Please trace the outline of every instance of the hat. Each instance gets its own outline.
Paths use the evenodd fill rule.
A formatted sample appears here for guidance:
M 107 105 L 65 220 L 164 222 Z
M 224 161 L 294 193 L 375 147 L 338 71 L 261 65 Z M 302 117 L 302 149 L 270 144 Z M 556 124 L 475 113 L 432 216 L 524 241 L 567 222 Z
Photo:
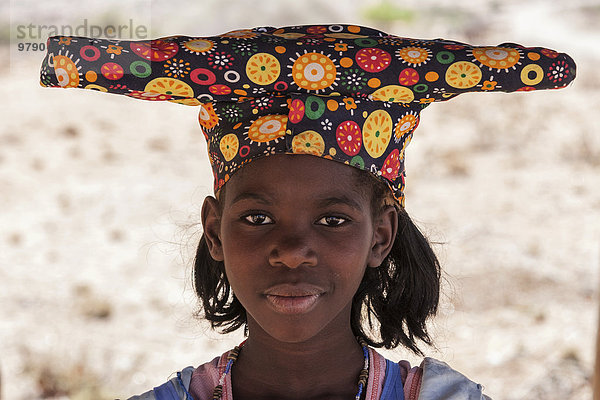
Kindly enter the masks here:
M 496 46 L 474 46 L 444 39 L 427 40 L 398 37 L 375 29 L 353 25 L 307 25 L 278 28 L 266 27 L 238 30 L 211 37 L 172 36 L 148 41 L 131 41 L 62 36 L 48 38 L 47 53 L 41 68 L 41 84 L 48 87 L 83 88 L 124 95 L 147 101 L 169 101 L 199 108 L 199 122 L 206 139 L 217 192 L 237 169 L 254 159 L 275 154 L 310 154 L 350 165 L 370 172 L 386 183 L 400 204 L 404 204 L 405 150 L 420 119 L 420 111 L 431 103 L 445 101 L 465 92 L 513 92 L 563 88 L 575 78 L 575 63 L 568 55 L 544 48 L 507 43 Z

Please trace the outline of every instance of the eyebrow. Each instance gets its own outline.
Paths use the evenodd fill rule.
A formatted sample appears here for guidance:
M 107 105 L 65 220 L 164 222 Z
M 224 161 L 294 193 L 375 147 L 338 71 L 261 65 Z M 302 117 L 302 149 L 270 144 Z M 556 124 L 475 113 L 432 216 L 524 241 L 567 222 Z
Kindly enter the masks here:
M 322 208 L 329 207 L 335 205 L 343 205 L 348 206 L 359 212 L 364 212 L 364 210 L 358 202 L 354 198 L 344 195 L 335 195 L 322 198 L 317 198 L 316 205 Z M 245 200 L 253 200 L 265 205 L 273 205 L 274 202 L 269 197 L 262 194 L 251 192 L 242 192 L 232 200 L 232 205 Z
M 354 209 L 359 212 L 363 212 L 364 211 L 360 204 L 353 198 L 343 195 L 339 196 L 332 196 L 321 199 L 317 202 L 320 207 L 326 207 L 334 205 L 345 205 L 350 207 Z
M 263 195 L 257 193 L 251 192 L 242 192 L 242 193 L 236 196 L 232 201 L 232 205 L 244 200 L 252 200 L 256 201 L 265 205 L 272 205 L 273 203 L 272 201 Z

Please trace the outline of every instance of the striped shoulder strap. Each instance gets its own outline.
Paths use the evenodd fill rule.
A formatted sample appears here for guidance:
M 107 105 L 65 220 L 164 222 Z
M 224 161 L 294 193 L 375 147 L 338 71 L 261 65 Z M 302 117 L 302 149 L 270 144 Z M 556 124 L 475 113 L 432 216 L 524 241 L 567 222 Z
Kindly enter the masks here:
M 194 400 L 188 391 L 194 367 L 188 367 L 177 373 L 177 376 L 163 384 L 153 389 L 153 392 L 156 400 Z
M 402 382 L 402 378 L 400 370 L 400 366 L 395 362 L 386 359 L 386 366 L 385 379 L 380 400 L 405 400 L 404 394 L 404 390 Z
M 171 380 L 167 382 L 153 389 L 154 394 L 157 400 L 181 400 Z

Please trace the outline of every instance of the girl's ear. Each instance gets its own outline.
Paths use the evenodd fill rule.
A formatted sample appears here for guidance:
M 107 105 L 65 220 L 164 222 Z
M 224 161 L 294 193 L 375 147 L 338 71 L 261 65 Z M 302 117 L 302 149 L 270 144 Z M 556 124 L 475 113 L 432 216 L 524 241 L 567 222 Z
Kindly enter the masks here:
M 211 256 L 215 261 L 224 261 L 222 243 L 220 237 L 220 227 L 221 221 L 220 208 L 217 200 L 211 196 L 207 196 L 204 201 L 201 213 L 201 219 L 203 227 L 204 236 Z
M 388 204 L 380 213 L 374 222 L 373 239 L 370 255 L 367 264 L 368 267 L 374 268 L 379 267 L 390 252 L 393 246 L 396 236 L 398 228 L 398 212 L 394 206 Z

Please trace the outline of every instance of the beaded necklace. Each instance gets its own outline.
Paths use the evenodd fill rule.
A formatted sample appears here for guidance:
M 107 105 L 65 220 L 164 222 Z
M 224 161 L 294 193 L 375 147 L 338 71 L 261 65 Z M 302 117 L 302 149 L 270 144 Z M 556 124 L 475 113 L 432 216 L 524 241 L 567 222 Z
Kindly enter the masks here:
M 245 341 L 229 352 L 225 369 L 219 379 L 218 384 L 214 389 L 212 400 L 221 400 L 223 392 L 223 386 L 227 376 L 238 357 L 241 349 L 245 343 Z M 363 369 L 360 372 L 358 382 L 358 391 L 355 397 L 355 400 L 360 400 L 367 383 L 369 371 L 369 352 L 367 343 L 361 338 L 357 338 L 358 341 L 362 348 L 364 359 Z

